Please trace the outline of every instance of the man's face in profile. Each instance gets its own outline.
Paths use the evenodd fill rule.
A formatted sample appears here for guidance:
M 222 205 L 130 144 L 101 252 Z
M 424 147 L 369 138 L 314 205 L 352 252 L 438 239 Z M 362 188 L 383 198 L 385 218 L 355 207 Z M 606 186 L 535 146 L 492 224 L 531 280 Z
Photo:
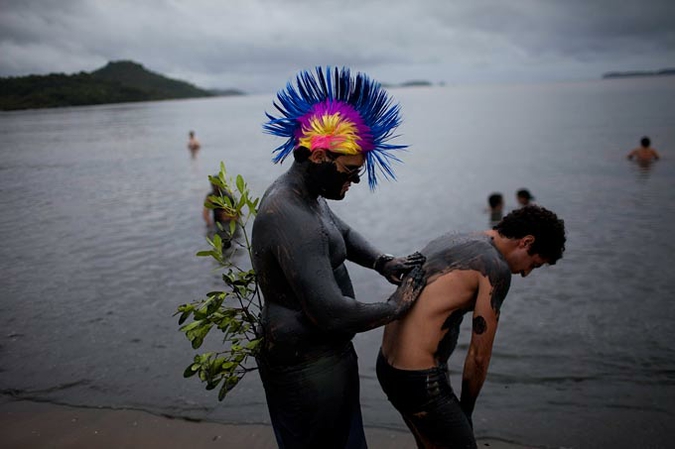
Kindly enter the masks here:
M 346 155 L 333 153 L 329 155 L 327 151 L 323 150 L 316 150 L 324 153 L 323 157 L 318 154 L 312 156 L 312 164 L 310 167 L 310 175 L 317 186 L 321 195 L 326 199 L 341 200 L 344 198 L 352 183 L 359 183 L 361 171 L 365 162 L 364 156 L 360 154 L 352 155 Z
M 512 274 L 519 274 L 523 277 L 527 277 L 532 271 L 544 265 L 549 264 L 549 260 L 545 259 L 540 255 L 531 251 L 532 246 L 536 238 L 530 234 L 516 240 L 517 247 L 507 255 L 504 255 Z

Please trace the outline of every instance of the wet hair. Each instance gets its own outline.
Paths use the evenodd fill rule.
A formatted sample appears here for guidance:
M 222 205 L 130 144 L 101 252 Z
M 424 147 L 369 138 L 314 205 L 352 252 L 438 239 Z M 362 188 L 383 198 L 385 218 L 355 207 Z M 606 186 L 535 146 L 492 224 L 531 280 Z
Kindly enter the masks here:
M 649 147 L 651 142 L 649 138 L 647 136 L 643 136 L 640 142 L 643 147 Z
M 503 198 L 502 194 L 498 193 L 492 193 L 488 198 L 488 202 L 491 208 L 494 208 L 498 206 L 503 202 Z
M 493 229 L 506 238 L 518 239 L 530 235 L 534 236 L 535 240 L 529 251 L 530 255 L 537 254 L 547 261 L 548 265 L 553 265 L 561 258 L 565 248 L 566 239 L 564 221 L 551 211 L 536 205 L 528 205 L 511 212 L 502 219 Z
M 519 197 L 526 198 L 528 201 L 534 199 L 534 198 L 529 191 L 529 190 L 522 188 L 524 189 L 519 189 L 516 193 L 517 197 Z

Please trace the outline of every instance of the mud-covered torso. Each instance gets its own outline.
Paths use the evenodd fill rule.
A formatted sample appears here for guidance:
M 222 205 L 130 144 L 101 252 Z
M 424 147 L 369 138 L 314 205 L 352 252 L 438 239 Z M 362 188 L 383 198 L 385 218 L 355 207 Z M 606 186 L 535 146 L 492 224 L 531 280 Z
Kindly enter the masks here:
M 325 200 L 321 198 L 311 201 L 296 198 L 289 189 L 275 189 L 273 185 L 262 200 L 256 220 L 267 220 L 274 225 L 265 227 L 261 232 L 254 223 L 253 240 L 253 260 L 264 301 L 262 324 L 265 341 L 262 353 L 268 362 L 278 364 L 295 364 L 317 357 L 326 352 L 340 350 L 353 339 L 354 333 L 336 331 L 328 332 L 311 322 L 303 312 L 301 303 L 296 291 L 300 286 L 291 285 L 294 270 L 313 270 L 312 266 L 302 261 L 303 248 L 298 246 L 298 236 L 320 240 L 330 262 L 332 273 L 317 275 L 316 282 L 336 282 L 343 296 L 354 297 L 354 290 L 345 265 L 347 251 L 344 239 Z M 294 264 L 284 267 L 280 265 L 278 254 L 285 251 L 290 245 L 294 245 L 295 255 Z M 284 220 L 288 214 L 294 214 L 293 220 Z
M 485 234 L 446 234 L 432 241 L 421 251 L 427 258 L 425 266 L 425 274 L 428 283 L 439 277 L 454 270 L 472 270 L 477 271 L 488 278 L 494 290 L 492 297 L 492 308 L 498 312 L 510 286 L 511 275 L 508 265 L 492 242 L 490 237 Z M 434 357 L 439 364 L 445 364 L 456 347 L 461 325 L 464 315 L 475 308 L 475 296 L 466 308 L 453 310 L 444 321 L 442 327 L 444 334 L 439 343 Z

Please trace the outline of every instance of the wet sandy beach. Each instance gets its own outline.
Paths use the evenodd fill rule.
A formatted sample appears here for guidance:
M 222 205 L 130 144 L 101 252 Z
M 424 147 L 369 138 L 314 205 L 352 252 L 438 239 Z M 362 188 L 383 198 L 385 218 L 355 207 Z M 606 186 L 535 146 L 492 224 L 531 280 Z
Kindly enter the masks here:
M 0 446 L 6 449 L 66 449 L 131 449 L 212 448 L 229 448 L 264 449 L 277 447 L 271 427 L 262 425 L 237 425 L 190 421 L 151 414 L 143 411 L 133 410 L 117 410 L 101 408 L 85 408 L 22 400 L 8 400 L 0 404 Z M 376 428 L 366 428 L 369 447 L 373 449 L 395 449 L 414 448 L 415 444 L 411 435 L 406 432 Z M 478 448 L 503 449 L 522 449 L 530 447 L 492 439 L 483 439 L 478 442 Z

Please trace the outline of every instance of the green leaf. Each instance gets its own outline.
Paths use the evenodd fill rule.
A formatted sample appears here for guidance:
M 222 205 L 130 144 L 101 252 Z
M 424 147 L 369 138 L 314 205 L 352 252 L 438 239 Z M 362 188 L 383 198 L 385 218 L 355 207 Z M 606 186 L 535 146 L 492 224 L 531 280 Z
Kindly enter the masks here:
M 227 384 L 225 382 L 221 388 L 218 395 L 218 400 L 221 401 L 225 398 L 226 395 L 229 391 Z
M 196 256 L 200 257 L 211 256 L 215 257 L 216 253 L 213 251 L 200 251 L 196 253 Z
M 228 212 L 232 212 L 233 211 L 229 210 L 234 208 L 234 205 L 232 199 L 226 196 L 222 197 L 220 198 L 222 198 L 222 202 L 225 209 L 228 209 Z
M 191 315 L 192 311 L 193 310 L 187 310 L 182 313 L 179 319 L 179 325 L 183 324 L 187 318 Z
M 236 178 L 236 186 L 238 191 L 243 194 L 244 192 L 245 187 L 245 183 L 243 178 L 239 173 Z
M 252 350 L 256 350 L 259 345 L 261 341 L 261 340 L 257 339 L 259 340 L 253 340 L 249 342 L 246 346 L 247 349 Z
M 191 345 L 193 349 L 197 349 L 201 346 L 203 342 L 203 338 L 201 337 L 197 337 L 192 340 Z
M 241 377 L 237 376 L 231 376 L 226 379 L 226 384 L 228 387 L 228 391 L 229 391 L 237 385 L 241 379 Z
M 182 332 L 186 332 L 186 333 L 202 325 L 202 321 L 195 321 L 191 323 L 181 327 L 180 329 Z
M 210 195 L 207 198 L 204 202 L 203 206 L 208 209 L 212 210 L 217 208 L 217 205 L 215 204 L 216 200 L 215 197 Z
M 220 357 L 212 361 L 211 366 L 212 369 L 215 370 L 219 370 L 226 361 L 227 360 L 223 357 Z
M 215 234 L 213 238 L 213 246 L 216 248 L 222 248 L 222 240 L 219 234 Z
M 224 300 L 224 297 L 215 297 L 213 301 L 208 304 L 206 313 L 210 316 L 214 314 L 221 306 Z M 212 321 L 215 317 L 211 317 Z
M 231 361 L 227 361 L 222 365 L 222 369 L 226 371 L 236 366 L 237 365 L 233 362 Z
M 198 371 L 199 365 L 197 364 L 190 364 L 184 371 L 183 376 L 184 378 L 188 378 L 194 376 Z
M 209 332 L 212 327 L 213 327 L 213 323 L 208 322 L 208 323 L 202 326 L 195 330 L 195 336 L 199 338 L 204 339 Z
M 183 312 L 194 309 L 194 308 L 193 304 L 182 304 L 177 308 L 178 312 L 176 313 Z

